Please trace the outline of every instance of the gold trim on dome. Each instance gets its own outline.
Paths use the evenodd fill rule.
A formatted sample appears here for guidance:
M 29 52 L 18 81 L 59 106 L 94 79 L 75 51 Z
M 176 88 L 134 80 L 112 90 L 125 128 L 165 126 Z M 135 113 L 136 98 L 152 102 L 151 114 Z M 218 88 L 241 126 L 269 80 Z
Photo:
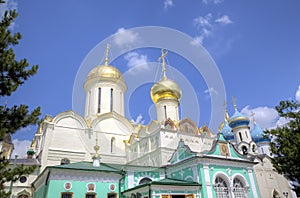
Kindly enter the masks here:
M 240 126 L 233 128 L 233 129 L 237 130 L 243 128 L 245 128 L 245 125 L 241 126 Z M 251 129 L 249 128 L 251 127 L 247 126 L 248 129 Z
M 225 121 L 223 121 L 219 126 L 218 128 L 218 132 L 220 132 L 223 128 L 225 124 Z
M 229 123 L 236 121 L 243 120 L 250 121 L 249 118 L 248 118 L 244 116 L 240 116 L 242 117 L 237 117 L 229 120 Z
M 171 92 L 164 92 L 160 94 L 158 93 L 153 95 L 152 98 L 153 102 L 156 103 L 161 99 L 168 99 L 172 100 L 173 99 L 178 100 L 177 96 L 173 93 Z

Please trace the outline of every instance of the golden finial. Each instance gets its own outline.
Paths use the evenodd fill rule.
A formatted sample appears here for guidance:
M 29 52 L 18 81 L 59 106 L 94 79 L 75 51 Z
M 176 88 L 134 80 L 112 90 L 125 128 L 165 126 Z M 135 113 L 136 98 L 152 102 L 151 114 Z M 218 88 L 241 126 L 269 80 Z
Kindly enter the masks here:
M 95 157 L 99 158 L 97 157 L 99 157 L 99 153 L 98 152 L 100 148 L 98 144 L 98 132 L 96 132 L 96 146 L 95 144 L 94 149 L 96 152 Z
M 223 105 L 225 113 L 225 120 L 227 120 L 228 122 L 229 118 L 227 107 L 227 103 L 226 100 L 225 100 Z
M 237 110 L 236 100 L 233 96 L 232 98 L 232 102 L 234 106 L 234 110 Z
M 161 67 L 162 66 L 163 75 L 163 79 L 166 80 L 167 79 L 166 74 L 166 70 L 165 63 L 166 65 L 165 58 L 168 53 L 168 51 L 163 49 L 161 51 L 162 55 L 159 57 L 158 61 L 162 60 L 160 61 L 162 61 Z
M 256 121 L 254 115 L 256 114 L 253 112 L 251 112 L 251 116 L 254 124 L 256 124 Z
M 105 62 L 104 60 L 105 65 L 108 65 L 109 59 L 108 58 L 109 54 L 110 46 L 108 43 L 106 46 L 105 58 Z

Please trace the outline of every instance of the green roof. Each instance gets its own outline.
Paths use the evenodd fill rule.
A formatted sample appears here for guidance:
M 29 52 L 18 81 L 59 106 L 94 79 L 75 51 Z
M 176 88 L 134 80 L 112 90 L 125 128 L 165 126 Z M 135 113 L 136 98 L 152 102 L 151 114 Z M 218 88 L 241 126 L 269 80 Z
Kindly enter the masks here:
M 195 186 L 200 185 L 199 183 L 191 181 L 177 180 L 178 179 L 164 178 L 166 179 L 161 179 L 163 180 L 148 182 L 151 184 L 166 185 L 173 185 L 188 186 Z
M 60 169 L 68 169 L 77 170 L 94 171 L 112 172 L 113 172 L 122 174 L 123 172 L 120 165 L 120 168 L 116 168 L 119 166 L 114 166 L 114 167 L 111 165 L 103 163 L 102 164 L 101 162 L 99 167 L 93 166 L 93 162 L 76 162 L 78 163 L 73 163 L 61 165 L 53 166 L 49 168 Z
M 150 181 L 152 182 L 142 184 L 126 190 L 122 192 L 129 192 L 133 190 L 138 189 L 145 186 L 158 185 L 165 185 L 182 186 L 200 186 L 202 185 L 196 182 L 180 180 L 168 178 L 163 179 L 158 181 Z

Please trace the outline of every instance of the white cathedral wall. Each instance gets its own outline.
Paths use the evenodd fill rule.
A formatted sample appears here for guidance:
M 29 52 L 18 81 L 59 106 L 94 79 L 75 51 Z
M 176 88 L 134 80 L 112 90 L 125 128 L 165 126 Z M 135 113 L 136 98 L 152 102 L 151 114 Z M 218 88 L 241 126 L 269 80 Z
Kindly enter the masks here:
M 43 155 L 46 159 L 46 163 L 43 165 L 46 166 L 58 165 L 61 163 L 61 159 L 65 158 L 69 159 L 71 163 L 82 161 L 86 160 L 86 158 L 90 158 L 89 152 L 87 150 L 84 146 L 79 134 L 84 132 L 83 129 L 69 128 L 62 127 L 56 126 L 51 133 L 51 139 L 48 140 L 48 144 L 42 149 L 48 152 L 43 154 Z
M 99 144 L 100 148 L 100 154 L 102 157 L 101 161 L 105 162 L 103 161 L 109 162 L 110 159 L 116 163 L 124 163 L 126 162 L 126 158 L 125 145 L 124 141 L 129 139 L 130 136 L 132 132 L 123 122 L 114 118 L 110 118 L 102 120 L 96 124 L 92 130 L 91 138 L 87 139 L 86 141 L 92 148 L 95 144 L 96 134 L 94 133 L 98 133 Z M 112 137 L 114 140 L 114 145 L 110 144 L 112 143 Z

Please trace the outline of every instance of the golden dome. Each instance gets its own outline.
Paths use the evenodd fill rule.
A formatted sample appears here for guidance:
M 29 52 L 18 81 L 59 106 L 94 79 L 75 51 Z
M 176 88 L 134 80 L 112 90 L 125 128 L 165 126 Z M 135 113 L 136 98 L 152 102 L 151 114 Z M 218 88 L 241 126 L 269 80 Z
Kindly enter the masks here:
M 101 65 L 92 69 L 89 73 L 87 77 L 87 80 L 89 80 L 97 78 L 97 79 L 102 78 L 109 78 L 113 79 L 122 80 L 123 82 L 123 78 L 121 72 L 115 67 L 107 65 Z
M 182 92 L 178 85 L 173 81 L 169 79 L 164 79 L 158 82 L 153 85 L 150 92 L 151 96 L 153 102 L 156 103 L 160 100 L 163 99 L 175 100 L 179 101 L 181 97 Z

